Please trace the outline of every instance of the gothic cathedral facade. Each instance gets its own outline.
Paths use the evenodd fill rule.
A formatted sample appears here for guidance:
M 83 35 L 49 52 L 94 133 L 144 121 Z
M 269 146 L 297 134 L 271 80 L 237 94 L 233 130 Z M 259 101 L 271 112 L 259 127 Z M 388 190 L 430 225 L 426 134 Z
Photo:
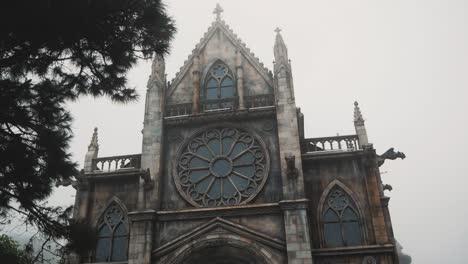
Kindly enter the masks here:
M 75 218 L 88 220 L 98 231 L 98 241 L 95 251 L 80 257 L 78 263 L 187 264 L 211 263 L 234 264 L 260 263 L 377 264 L 398 263 L 396 248 L 388 207 L 389 198 L 385 196 L 379 169 L 386 157 L 378 156 L 368 140 L 363 118 L 356 102 L 354 111 L 355 135 L 314 138 L 304 138 L 304 116 L 296 105 L 292 73 L 286 45 L 278 29 L 276 34 L 273 71 L 269 70 L 258 60 L 220 17 L 219 5 L 216 19 L 171 82 L 167 82 L 163 57 L 155 57 L 146 93 L 142 149 L 142 154 L 98 158 L 97 130 L 94 134 L 85 159 L 85 165 L 76 185 Z

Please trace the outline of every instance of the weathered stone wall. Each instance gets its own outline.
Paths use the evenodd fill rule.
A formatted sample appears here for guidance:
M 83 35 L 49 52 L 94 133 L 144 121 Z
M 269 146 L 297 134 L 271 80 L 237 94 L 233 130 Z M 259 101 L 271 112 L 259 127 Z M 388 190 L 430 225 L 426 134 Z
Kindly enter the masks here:
M 226 122 L 223 124 L 241 128 L 247 128 L 258 135 L 264 142 L 270 157 L 270 169 L 268 178 L 263 188 L 258 194 L 249 204 L 258 203 L 266 203 L 277 202 L 282 199 L 281 180 L 276 129 L 276 125 L 275 121 L 272 117 L 271 119 L 260 119 L 231 122 Z M 184 143 L 186 139 L 190 138 L 195 131 L 209 127 L 212 124 L 208 124 L 200 126 L 193 126 L 175 127 L 167 128 L 167 137 L 165 141 L 164 170 L 162 181 L 161 198 L 162 203 L 161 205 L 163 210 L 176 210 L 192 208 L 194 207 L 186 202 L 177 189 L 174 182 L 174 167 L 177 161 L 177 153 L 179 149 Z M 218 123 L 222 126 L 222 121 Z
M 205 77 L 210 67 L 218 60 L 224 62 L 230 69 L 232 75 L 236 80 L 236 54 L 240 48 L 227 36 L 223 30 L 217 29 L 211 37 L 199 51 L 200 65 L 199 71 L 201 75 L 200 84 L 200 90 L 202 95 L 205 82 Z M 191 59 L 189 61 L 187 70 L 183 66 L 184 72 L 178 73 L 182 75 L 174 79 L 177 82 L 170 85 L 167 97 L 167 104 L 187 103 L 192 102 L 193 94 L 193 88 L 192 73 L 194 69 Z M 242 63 L 244 79 L 244 95 L 273 94 L 273 87 L 268 84 L 242 52 Z

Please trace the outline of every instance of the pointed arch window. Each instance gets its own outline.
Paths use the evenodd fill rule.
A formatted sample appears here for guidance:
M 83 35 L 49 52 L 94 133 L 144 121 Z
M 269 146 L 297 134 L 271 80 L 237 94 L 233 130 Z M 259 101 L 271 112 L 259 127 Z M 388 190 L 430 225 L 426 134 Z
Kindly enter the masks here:
M 324 240 L 327 247 L 339 247 L 360 245 L 362 242 L 360 219 L 357 209 L 352 200 L 342 189 L 335 187 L 327 196 L 322 213 L 321 220 L 323 227 Z
M 128 242 L 128 224 L 127 217 L 123 210 L 117 203 L 113 202 L 106 210 L 99 221 L 98 226 L 98 238 L 95 255 L 96 262 L 106 262 L 123 261 L 127 260 Z
M 205 94 L 204 98 L 207 102 L 205 108 L 209 110 L 212 109 L 227 108 L 231 108 L 233 105 L 233 100 L 219 100 L 223 99 L 235 98 L 235 92 L 234 79 L 227 65 L 220 61 L 216 62 L 208 72 L 206 79 L 205 86 Z

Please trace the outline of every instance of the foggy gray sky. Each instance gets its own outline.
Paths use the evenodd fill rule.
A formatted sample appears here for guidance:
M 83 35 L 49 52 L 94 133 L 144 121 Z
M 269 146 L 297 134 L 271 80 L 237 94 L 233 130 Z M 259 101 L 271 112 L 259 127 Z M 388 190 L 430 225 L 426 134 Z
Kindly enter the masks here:
M 306 137 L 332 136 L 339 134 L 353 134 L 353 100 L 359 101 L 366 123 L 369 138 L 379 154 L 391 147 L 406 153 L 408 159 L 388 162 L 381 168 L 384 183 L 390 184 L 395 188 L 390 194 L 390 208 L 395 235 L 413 259 L 413 263 L 465 263 L 466 247 L 468 243 L 468 197 L 464 191 L 468 182 L 468 159 L 466 153 L 468 146 L 468 91 L 468 0 L 379 0 L 277 1 L 267 0 L 243 1 L 181 1 L 166 1 L 170 13 L 177 22 L 178 32 L 172 45 L 172 53 L 166 58 L 168 79 L 173 77 L 214 19 L 212 11 L 217 2 L 224 8 L 223 18 L 255 54 L 271 69 L 273 60 L 274 28 L 280 27 L 291 57 L 297 104 L 305 115 Z M 145 91 L 150 69 L 150 62 L 142 62 L 130 72 L 130 83 L 140 91 L 140 102 L 126 105 L 113 104 L 109 100 L 84 98 L 70 105 L 74 118 L 74 137 L 71 147 L 75 160 L 82 165 L 94 125 L 99 127 L 100 156 L 141 153 L 141 136 Z M 73 203 L 74 189 L 61 187 L 52 198 L 53 202 L 67 205 Z

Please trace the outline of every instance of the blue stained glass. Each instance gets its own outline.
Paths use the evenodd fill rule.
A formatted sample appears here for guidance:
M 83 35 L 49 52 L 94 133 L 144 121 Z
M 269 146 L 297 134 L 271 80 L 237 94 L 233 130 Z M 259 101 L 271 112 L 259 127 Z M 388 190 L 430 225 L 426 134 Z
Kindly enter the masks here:
M 352 209 L 348 207 L 343 211 L 342 216 L 343 221 L 357 221 L 358 219 L 357 215 L 356 214 Z
M 178 157 L 177 170 L 178 174 L 174 177 L 175 182 L 182 191 L 185 198 L 192 204 L 211 207 L 216 206 L 232 205 L 245 203 L 254 197 L 264 184 L 268 173 L 268 156 L 265 155 L 264 150 L 259 144 L 253 136 L 243 131 L 239 131 L 233 128 L 217 128 L 200 133 L 186 143 L 182 154 Z M 199 166 L 201 162 L 197 156 L 202 156 L 208 160 L 205 167 Z M 256 153 L 260 157 L 256 160 L 255 156 L 248 147 L 255 149 Z M 206 144 L 203 148 L 199 145 L 202 140 Z M 208 158 L 207 152 L 211 153 Z M 204 154 L 200 153 L 203 149 Z M 189 159 L 188 165 L 186 159 Z
M 230 181 L 229 180 L 225 180 L 224 182 L 223 180 L 223 197 L 228 198 L 233 197 L 236 193 L 236 191 L 234 187 Z
M 221 180 L 219 179 L 215 179 L 213 185 L 211 187 L 210 191 L 208 193 L 209 197 L 213 199 L 219 199 L 221 196 Z
M 207 159 L 211 159 L 212 155 L 206 146 L 202 145 L 204 146 L 199 147 L 196 151 L 196 152 L 198 155 L 203 157 Z
M 217 139 L 213 139 L 208 142 L 208 145 L 211 150 L 215 155 L 220 154 L 220 141 Z
M 225 78 L 221 84 L 221 98 L 227 98 L 234 97 L 234 90 L 233 81 L 228 77 L 226 78 Z
M 114 233 L 115 236 L 124 236 L 128 233 L 127 232 L 125 225 L 122 223 L 120 223 L 115 230 Z
M 224 177 L 228 175 L 231 172 L 232 168 L 231 163 L 225 159 L 219 159 L 215 161 L 212 166 L 212 170 L 220 177 Z
M 327 246 L 334 247 L 344 246 L 341 234 L 341 227 L 339 223 L 325 223 L 324 226 L 324 231 L 325 239 Z
M 255 173 L 255 170 L 253 165 L 249 166 L 245 166 L 239 167 L 236 168 L 236 172 L 237 172 L 249 178 L 253 177 Z
M 110 249 L 111 239 L 109 238 L 99 238 L 97 242 L 96 251 L 96 255 L 95 257 L 97 262 L 104 262 L 108 261 L 108 258 L 110 254 Z
M 108 225 L 104 224 L 99 230 L 99 235 L 100 237 L 104 237 L 111 236 L 111 232 L 112 232 Z
M 323 221 L 328 222 L 337 222 L 339 221 L 339 217 L 338 216 L 333 210 L 329 209 L 328 209 L 326 213 L 325 213 L 323 217 Z
M 229 151 L 232 145 L 233 141 L 233 139 L 229 137 L 225 137 L 227 138 L 223 138 L 222 142 L 223 146 L 223 153 L 221 154 L 227 154 Z
M 218 86 L 218 81 L 213 78 L 210 78 L 208 82 L 207 83 L 207 88 L 217 88 Z
M 127 243 L 128 239 L 125 235 L 124 237 L 115 237 L 113 241 L 112 257 L 111 260 L 114 261 L 123 261 L 127 259 Z
M 190 161 L 190 166 L 193 167 L 206 167 L 208 166 L 208 162 L 200 158 L 194 156 Z
M 255 158 L 252 153 L 248 152 L 244 152 L 237 160 L 236 158 L 236 164 L 251 164 L 255 162 Z
M 205 169 L 201 170 L 195 170 L 190 172 L 190 178 L 191 182 L 197 182 L 199 181 L 209 173 L 209 171 L 208 169 Z
M 235 174 L 231 174 L 229 177 L 234 183 L 240 191 L 242 191 L 246 189 L 248 185 L 249 181 L 246 179 L 239 176 Z
M 218 93 L 217 89 L 209 88 L 211 89 L 206 89 L 206 99 L 210 100 L 213 99 L 217 99 L 218 97 Z
M 347 246 L 351 246 L 360 245 L 361 243 L 361 236 L 359 224 L 356 220 L 355 222 L 347 222 L 343 223 L 343 231 Z
M 195 187 L 195 191 L 197 191 L 199 193 L 205 193 L 208 187 L 208 186 L 212 179 L 212 177 L 207 177 L 207 178 L 200 181 L 201 182 L 196 183 Z
M 246 145 L 244 143 L 240 142 L 236 142 L 232 150 L 230 155 L 229 156 L 231 157 L 235 157 L 240 153 L 246 149 Z

